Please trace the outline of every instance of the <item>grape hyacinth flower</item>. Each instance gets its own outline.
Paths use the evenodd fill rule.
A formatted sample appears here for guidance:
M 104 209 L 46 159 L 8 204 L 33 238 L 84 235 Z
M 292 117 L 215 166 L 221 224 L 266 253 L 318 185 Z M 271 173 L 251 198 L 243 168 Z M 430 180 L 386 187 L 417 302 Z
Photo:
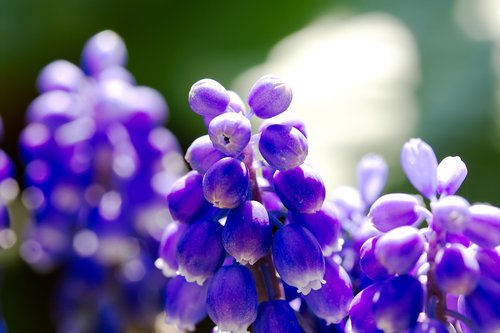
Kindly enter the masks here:
M 128 56 L 125 43 L 115 32 L 107 30 L 91 37 L 82 50 L 81 68 L 65 60 L 57 60 L 49 64 L 40 72 L 37 82 L 40 95 L 28 106 L 26 127 L 21 134 L 19 142 L 22 161 L 25 165 L 23 202 L 30 212 L 30 221 L 20 248 L 21 255 L 35 270 L 48 271 L 58 268 L 64 273 L 61 283 L 73 290 L 74 299 L 59 294 L 59 299 L 69 301 L 71 306 L 56 305 L 55 318 L 61 318 L 59 329 L 70 328 L 78 331 L 121 330 L 133 324 L 151 331 L 152 319 L 162 307 L 155 293 L 163 284 L 162 276 L 154 267 L 155 253 L 162 238 L 163 229 L 172 221 L 165 198 L 170 187 L 185 171 L 179 145 L 174 135 L 162 126 L 168 117 L 168 106 L 161 94 L 152 88 L 137 85 L 133 76 L 125 67 Z M 177 270 L 176 260 L 168 254 L 180 236 L 182 225 L 163 238 L 161 253 L 162 263 L 157 263 L 168 275 Z M 181 203 L 186 197 L 169 202 L 176 217 L 186 220 L 193 218 Z M 200 180 L 198 201 L 201 207 L 205 202 Z M 89 275 L 107 275 L 109 281 Z M 85 320 L 74 320 L 84 312 Z M 120 307 L 115 306 L 119 301 L 123 303 Z M 188 202 L 195 202 L 195 195 Z
M 193 85 L 189 94 L 189 104 L 195 113 L 201 115 L 209 133 L 194 140 L 188 149 L 185 158 L 193 170 L 174 184 L 168 195 L 170 212 L 176 223 L 189 225 L 176 244 L 175 226 L 166 230 L 160 253 L 159 267 L 178 268 L 178 273 L 202 286 L 208 285 L 206 303 L 208 314 L 219 332 L 244 332 L 249 328 L 255 332 L 301 332 L 326 323 L 341 323 L 347 315 L 349 303 L 353 296 L 351 280 L 343 268 L 330 257 L 342 250 L 343 236 L 335 207 L 324 204 L 326 193 L 322 179 L 306 161 L 308 146 L 304 126 L 300 121 L 274 122 L 273 117 L 285 111 L 291 103 L 292 94 L 290 89 L 279 77 L 265 76 L 256 82 L 248 96 L 249 110 L 234 92 L 227 91 L 213 79 L 203 79 Z M 253 117 L 268 119 L 257 134 L 251 135 L 249 121 Z M 303 318 L 297 305 L 293 307 L 286 301 L 300 302 L 308 312 L 307 318 Z M 175 246 L 176 262 L 170 262 L 173 256 L 165 252 Z M 191 321 L 175 323 L 179 327 L 193 325 Z

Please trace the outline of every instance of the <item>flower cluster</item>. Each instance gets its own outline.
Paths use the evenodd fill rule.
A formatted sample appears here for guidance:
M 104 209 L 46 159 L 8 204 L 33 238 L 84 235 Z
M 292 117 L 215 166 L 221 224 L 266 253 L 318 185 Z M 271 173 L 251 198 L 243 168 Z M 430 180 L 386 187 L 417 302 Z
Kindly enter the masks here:
M 127 58 L 127 50 L 121 38 L 113 31 L 103 31 L 90 39 L 82 51 L 82 68 L 64 60 L 57 60 L 46 66 L 39 75 L 37 84 L 40 94 L 29 106 L 26 117 L 28 124 L 20 136 L 21 157 L 25 167 L 23 201 L 31 213 L 31 221 L 20 249 L 22 257 L 37 270 L 46 271 L 62 266 L 63 275 L 55 311 L 60 332 L 123 332 L 124 328 L 133 325 L 150 327 L 160 303 L 157 293 L 163 282 L 163 278 L 154 267 L 156 252 L 163 230 L 170 219 L 164 198 L 166 190 L 185 170 L 178 143 L 174 135 L 162 126 L 168 116 L 167 104 L 159 92 L 149 87 L 136 85 L 135 78 L 124 68 Z
M 422 196 L 399 193 L 381 195 L 388 177 L 388 166 L 379 155 L 366 155 L 357 166 L 359 186 L 338 188 L 331 193 L 329 201 L 325 201 L 325 189 L 319 175 L 305 162 L 308 150 L 307 135 L 303 124 L 296 120 L 277 121 L 272 118 L 288 109 L 292 96 L 290 88 L 277 76 L 264 76 L 255 83 L 248 96 L 248 108 L 234 92 L 228 91 L 216 81 L 205 79 L 194 84 L 189 95 L 189 103 L 193 111 L 201 115 L 208 129 L 208 134 L 195 140 L 188 149 L 185 158 L 193 170 L 174 183 L 167 197 L 173 221 L 165 230 L 156 264 L 170 280 L 166 288 L 165 309 L 167 321 L 191 332 L 207 314 L 216 325 L 215 331 L 244 332 L 251 326 L 253 332 L 321 332 L 388 333 L 451 332 L 455 331 L 493 333 L 500 331 L 500 209 L 488 204 L 471 204 L 456 193 L 466 177 L 467 168 L 459 157 L 447 157 L 439 163 L 431 147 L 420 139 L 410 139 L 402 149 L 401 164 L 409 180 Z M 266 120 L 256 134 L 252 134 L 249 119 L 255 116 Z
M 292 91 L 279 77 L 269 75 L 258 80 L 248 94 L 248 109 L 239 96 L 212 79 L 203 79 L 193 85 L 189 94 L 189 104 L 193 111 L 202 116 L 209 133 L 195 140 L 188 149 L 185 157 L 193 170 L 176 182 L 167 197 L 169 208 L 174 221 L 166 228 L 161 244 L 157 265 L 165 275 L 174 277 L 167 284 L 165 308 L 167 321 L 191 332 L 207 313 L 220 331 L 244 332 L 252 325 L 253 332 L 305 332 L 301 325 L 317 325 L 320 319 L 330 323 L 341 323 L 346 316 L 353 296 L 351 281 L 345 269 L 334 260 L 333 253 L 340 250 L 342 242 L 341 225 L 333 206 L 325 203 L 325 188 L 320 176 L 305 162 L 308 151 L 307 135 L 303 124 L 295 119 L 277 122 L 270 119 L 263 123 L 257 134 L 253 134 L 249 118 L 269 119 L 283 112 L 291 105 Z

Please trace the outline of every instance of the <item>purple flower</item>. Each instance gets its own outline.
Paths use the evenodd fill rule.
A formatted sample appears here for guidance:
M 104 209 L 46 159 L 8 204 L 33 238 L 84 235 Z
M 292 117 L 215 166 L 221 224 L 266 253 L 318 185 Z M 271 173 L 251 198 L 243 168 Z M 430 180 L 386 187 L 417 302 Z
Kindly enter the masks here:
M 439 199 L 439 200 L 431 204 L 433 217 L 433 222 L 440 228 L 452 233 L 460 233 L 465 229 L 470 221 L 471 214 L 470 213 L 470 205 L 465 199 L 459 196 L 450 195 Z
M 473 242 L 484 248 L 492 248 L 500 245 L 500 209 L 491 205 L 481 204 L 477 204 L 470 207 L 470 220 L 463 233 Z
M 257 292 L 254 279 L 250 270 L 244 266 L 238 265 L 222 266 L 210 280 L 206 301 L 208 313 L 210 317 L 217 325 L 221 331 L 240 332 L 246 332 L 247 329 L 257 317 Z
M 447 157 L 438 164 L 437 170 L 437 192 L 441 195 L 451 195 L 455 194 L 463 182 L 467 175 L 467 168 L 464 162 L 458 157 Z
M 404 171 L 409 180 L 416 189 L 426 197 L 429 199 L 434 199 L 436 194 L 437 186 L 437 169 L 438 165 L 436 157 L 431 147 L 426 143 L 420 139 L 410 139 L 403 147 L 401 153 L 401 164 Z
M 371 279 L 378 281 L 383 281 L 390 277 L 390 275 L 385 266 L 380 263 L 375 254 L 375 250 L 377 242 L 380 237 L 372 237 L 365 241 L 361 247 L 359 255 L 360 257 L 360 267 L 363 273 L 364 273 Z
M 318 290 L 313 290 L 308 294 L 303 296 L 309 307 L 315 315 L 325 320 L 328 324 L 339 323 L 347 316 L 350 304 L 353 298 L 353 293 L 351 280 L 349 276 L 342 266 L 339 266 L 330 259 L 325 261 L 325 273 L 324 280 L 327 282 Z
M 160 243 L 159 250 L 159 258 L 155 261 L 155 265 L 158 269 L 162 270 L 163 274 L 167 277 L 171 277 L 176 275 L 178 269 L 178 265 L 176 257 L 177 247 L 180 239 L 187 228 L 186 224 L 177 223 L 173 220 L 165 229 Z
M 306 295 L 312 290 L 319 290 L 324 282 L 325 265 L 325 261 L 318 243 L 311 232 L 298 224 L 288 224 L 275 233 L 272 246 L 273 261 L 277 271 L 284 282 L 297 288 L 299 293 Z
M 230 112 L 224 113 L 214 118 L 210 123 L 208 127 L 208 132 L 210 139 L 213 143 L 214 147 L 226 155 L 236 157 L 240 154 L 250 141 L 251 135 L 251 125 L 249 120 L 241 114 Z
M 413 196 L 407 194 L 397 193 L 391 193 L 383 196 L 376 200 L 371 207 L 368 215 L 376 228 L 382 232 L 386 232 L 394 228 L 407 225 L 411 225 L 418 221 L 420 216 L 416 209 L 420 202 Z
M 193 169 L 197 171 L 201 174 L 204 174 L 213 164 L 226 156 L 222 152 L 215 148 L 213 144 L 208 135 L 204 135 L 194 140 L 188 148 L 186 152 L 185 158 L 191 167 Z
M 293 310 L 286 301 L 280 300 L 274 300 L 260 303 L 259 305 L 257 318 L 254 323 L 253 328 L 253 333 L 267 333 L 271 332 L 276 333 L 304 333 L 304 332 L 299 323 Z
M 207 313 L 206 301 L 208 284 L 201 286 L 195 283 L 187 282 L 183 276 L 174 276 L 167 284 L 165 296 L 165 311 L 167 323 L 173 324 L 182 330 L 195 331 L 195 325 L 203 319 Z
M 82 66 L 86 73 L 93 75 L 97 74 L 108 68 L 116 66 L 125 66 L 127 59 L 127 52 L 126 47 L 122 39 L 114 31 L 106 30 L 97 34 L 87 41 L 84 47 L 82 55 Z
M 205 201 L 202 185 L 203 176 L 194 171 L 192 171 L 180 178 L 172 185 L 170 192 L 167 196 L 168 206 L 171 214 L 174 220 L 184 223 L 191 223 L 196 216 L 198 212 L 202 207 Z
M 222 244 L 222 226 L 217 221 L 203 220 L 192 223 L 181 237 L 178 244 L 177 251 L 177 260 L 179 268 L 179 273 L 185 277 L 188 282 L 195 282 L 201 285 L 211 276 L 212 276 L 223 263 L 226 253 Z
M 65 60 L 56 60 L 44 67 L 37 78 L 37 84 L 38 90 L 42 93 L 54 90 L 63 90 L 69 92 L 75 92 L 79 90 L 84 79 L 84 74 L 79 67 Z
M 231 210 L 228 215 L 223 229 L 222 240 L 225 250 L 239 262 L 244 265 L 248 264 L 252 265 L 258 260 L 267 254 L 271 245 L 272 237 L 272 228 L 269 222 L 269 217 L 267 212 L 263 205 L 256 201 L 245 201 L 242 205 Z
M 288 86 L 278 77 L 270 75 L 267 75 L 260 78 L 251 89 L 248 98 L 248 103 L 251 109 L 257 117 L 265 119 L 273 117 L 285 111 L 290 105 L 292 98 L 292 92 L 289 86 Z
M 326 195 L 324 184 L 320 176 L 309 166 L 304 164 L 287 170 L 281 170 L 276 172 L 273 177 L 274 185 L 277 193 L 285 207 L 290 210 L 302 213 L 314 213 L 321 209 Z
M 370 206 L 380 195 L 386 183 L 388 174 L 388 167 L 385 161 L 381 156 L 373 154 L 368 154 L 361 159 L 357 166 L 357 173 L 359 182 L 358 186 L 362 199 L 366 206 Z
M 210 79 L 202 79 L 193 84 L 189 93 L 189 105 L 194 112 L 200 115 L 214 117 L 223 113 L 224 113 L 230 101 L 230 97 L 226 89 L 221 84 L 214 80 Z
M 276 124 L 267 126 L 261 133 L 259 141 L 259 150 L 263 157 L 273 169 L 283 170 L 290 169 L 300 165 L 305 161 L 308 151 L 308 145 L 306 137 L 298 130 L 294 127 L 287 125 Z
M 465 295 L 471 292 L 476 286 L 479 280 L 480 273 L 479 269 L 479 265 L 471 250 L 466 248 L 460 244 L 449 244 L 438 252 L 435 260 L 436 264 L 435 269 L 436 282 L 441 289 L 447 293 L 458 295 Z

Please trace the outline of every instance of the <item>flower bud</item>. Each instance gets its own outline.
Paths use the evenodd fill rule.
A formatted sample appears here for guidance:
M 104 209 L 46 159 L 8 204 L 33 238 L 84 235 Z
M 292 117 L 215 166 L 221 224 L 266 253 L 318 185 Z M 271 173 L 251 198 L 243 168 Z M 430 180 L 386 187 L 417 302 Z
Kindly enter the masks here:
M 188 148 L 186 152 L 185 158 L 193 170 L 197 171 L 201 174 L 203 174 L 216 162 L 225 157 L 225 155 L 214 147 L 213 144 L 208 135 L 204 135 L 194 140 Z
M 377 327 L 387 333 L 392 332 L 401 332 L 414 326 L 423 307 L 424 295 L 423 289 L 421 283 L 416 279 L 409 275 L 400 275 L 386 282 L 382 283 L 380 290 L 373 295 L 373 312 Z
M 468 202 L 463 198 L 459 196 L 450 195 L 439 199 L 439 200 L 431 204 L 433 217 L 433 223 L 447 231 L 453 233 L 459 233 L 463 231 L 469 223 L 471 214 L 469 210 L 470 206 Z
M 368 154 L 361 159 L 357 166 L 357 172 L 359 183 L 358 187 L 362 198 L 366 206 L 370 206 L 380 195 L 386 183 L 388 174 L 388 167 L 385 161 L 381 156 L 373 154 Z
M 195 283 L 187 282 L 183 276 L 176 276 L 168 281 L 165 296 L 165 306 L 166 322 L 175 325 L 181 330 L 194 331 L 196 324 L 202 320 L 206 315 L 207 311 L 206 306 L 206 301 L 208 284 L 201 286 Z
M 249 93 L 248 100 L 248 104 L 257 117 L 265 119 L 273 117 L 285 111 L 290 105 L 292 98 L 292 92 L 289 86 L 284 83 L 280 78 L 271 75 L 267 75 L 262 77 L 254 84 Z
M 272 237 L 272 228 L 269 222 L 269 217 L 267 212 L 263 205 L 256 201 L 245 201 L 242 205 L 231 210 L 228 215 L 223 229 L 222 240 L 225 250 L 240 263 L 244 265 L 248 264 L 252 265 L 258 260 L 267 254 L 271 245 Z
M 416 212 L 416 208 L 419 204 L 419 201 L 413 196 L 407 194 L 397 193 L 393 193 L 382 196 L 373 203 L 368 215 L 376 228 L 382 232 L 386 232 L 392 229 L 400 226 L 411 225 L 418 221 L 420 215 Z
M 222 237 L 222 226 L 217 221 L 204 220 L 200 220 L 189 226 L 179 241 L 177 249 L 177 260 L 179 268 L 179 273 L 185 277 L 188 282 L 195 282 L 201 285 L 221 266 L 224 260 L 226 253 L 222 244 L 221 235 Z
M 306 295 L 312 290 L 317 290 L 321 288 L 325 271 L 325 261 L 318 243 L 311 232 L 298 224 L 288 224 L 275 233 L 272 246 L 273 261 L 277 271 L 284 282 L 297 288 L 299 293 Z
M 350 305 L 349 314 L 353 333 L 384 333 L 377 328 L 373 312 L 372 305 L 373 296 L 377 293 L 379 293 L 382 283 L 375 283 L 360 291 L 355 297 L 354 297 Z
M 413 268 L 424 251 L 425 245 L 425 241 L 423 237 L 416 228 L 408 226 L 403 226 L 391 230 L 379 238 L 375 247 L 375 255 L 379 262 L 387 269 L 390 274 L 404 274 L 408 272 Z
M 232 157 L 226 157 L 213 164 L 207 171 L 203 177 L 203 193 L 206 199 L 216 207 L 221 208 L 235 208 L 244 202 L 248 193 L 250 184 L 249 181 L 248 171 L 244 163 Z
M 224 113 L 230 101 L 230 97 L 226 89 L 221 84 L 214 80 L 210 79 L 203 79 L 196 82 L 191 88 L 189 95 L 189 105 L 194 112 L 200 115 L 213 117 Z
M 249 142 L 251 137 L 251 125 L 249 120 L 244 115 L 231 112 L 224 113 L 216 117 L 209 123 L 208 130 L 209 137 L 216 149 L 229 156 L 238 157 Z
M 177 247 L 180 239 L 187 228 L 186 224 L 177 223 L 173 221 L 166 227 L 161 240 L 159 248 L 159 258 L 155 262 L 155 266 L 163 272 L 164 276 L 168 277 L 172 277 L 176 275 L 178 269 L 178 265 L 176 257 Z
M 37 84 L 38 90 L 42 93 L 54 90 L 63 90 L 69 92 L 76 92 L 80 87 L 84 78 L 84 74 L 79 67 L 65 60 L 56 60 L 45 66 L 40 73 L 37 79 Z
M 390 277 L 390 275 L 385 266 L 380 263 L 375 254 L 375 250 L 377 242 L 380 237 L 371 237 L 363 243 L 360 249 L 360 267 L 363 272 L 371 279 L 377 281 L 383 281 Z
M 326 257 L 330 256 L 333 252 L 337 252 L 341 250 L 343 243 L 341 225 L 334 210 L 333 206 L 325 203 L 322 208 L 318 212 L 311 214 L 304 214 L 293 212 L 289 212 L 288 219 L 294 223 L 298 223 L 310 231 L 315 237 L 321 247 L 324 256 Z
M 304 332 L 299 323 L 293 310 L 287 302 L 283 300 L 275 300 L 263 302 L 259 305 L 257 318 L 253 325 L 253 333 L 267 333 L 271 332 L 276 333 L 304 333 Z
M 500 209 L 496 207 L 484 204 L 471 205 L 470 210 L 471 218 L 464 231 L 464 233 L 471 241 L 484 248 L 492 248 L 500 245 Z
M 458 157 L 447 157 L 438 164 L 437 170 L 437 190 L 438 194 L 443 195 L 451 195 L 455 194 L 463 182 L 467 175 L 467 168 L 464 162 Z
M 306 137 L 298 130 L 294 127 L 289 125 L 274 124 L 266 127 L 261 133 L 259 144 L 259 150 L 263 157 L 269 164 L 272 168 L 280 170 L 286 170 L 301 165 L 306 159 L 308 151 L 308 145 Z
M 119 35 L 110 30 L 106 30 L 97 34 L 88 40 L 83 49 L 82 56 L 82 67 L 86 73 L 93 75 L 97 74 L 105 69 L 116 66 L 125 66 L 127 59 L 127 50 L 123 41 Z
M 210 281 L 206 300 L 208 313 L 210 317 L 217 325 L 221 331 L 240 332 L 246 332 L 248 328 L 257 317 L 257 308 L 258 304 L 257 293 L 255 282 L 251 272 L 248 268 L 240 265 L 222 266 L 215 274 Z
M 320 318 L 324 319 L 328 324 L 339 323 L 347 316 L 349 307 L 353 297 L 352 283 L 349 276 L 342 266 L 336 264 L 330 258 L 325 261 L 325 274 L 324 278 L 326 282 L 319 290 L 313 290 L 308 294 L 303 296 L 309 307 L 314 314 Z
M 198 212 L 202 207 L 205 201 L 203 194 L 202 182 L 203 176 L 199 174 L 195 171 L 191 171 L 184 176 L 178 179 L 172 186 L 170 192 L 167 196 L 167 199 L 170 212 L 174 220 L 184 223 L 191 223 L 197 215 Z
M 436 256 L 435 261 L 436 265 L 435 270 L 436 281 L 438 285 L 444 292 L 456 295 L 465 295 L 471 292 L 477 285 L 479 278 L 479 265 L 472 252 L 460 244 L 449 244 L 444 248 L 440 249 Z
M 321 209 L 326 195 L 325 187 L 321 178 L 312 168 L 304 164 L 291 169 L 278 171 L 273 175 L 273 180 L 276 192 L 285 206 L 288 210 L 296 211 L 300 213 L 314 213 Z
M 406 143 L 404 144 L 401 154 L 401 164 L 404 171 L 410 182 L 419 192 L 429 199 L 435 198 L 437 186 L 437 160 L 433 150 L 429 145 L 420 139 L 411 139 Z

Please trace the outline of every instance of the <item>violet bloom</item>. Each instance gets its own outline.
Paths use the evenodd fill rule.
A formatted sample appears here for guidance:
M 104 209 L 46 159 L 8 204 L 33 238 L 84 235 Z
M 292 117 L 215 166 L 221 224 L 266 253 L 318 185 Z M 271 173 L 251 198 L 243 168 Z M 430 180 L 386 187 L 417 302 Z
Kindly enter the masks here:
M 460 244 L 449 244 L 444 248 L 440 249 L 436 256 L 435 274 L 437 284 L 444 292 L 456 295 L 465 295 L 470 293 L 476 286 L 479 280 L 480 274 L 480 269 L 479 264 L 471 250 Z
M 367 275 L 371 279 L 377 281 L 383 281 L 391 276 L 385 267 L 377 258 L 375 254 L 375 250 L 377 242 L 380 236 L 370 238 L 364 242 L 360 249 L 359 257 L 360 261 L 360 267 L 363 273 Z
M 421 283 L 416 279 L 409 275 L 400 275 L 382 283 L 379 291 L 376 292 L 373 297 L 373 314 L 378 328 L 382 330 L 386 333 L 397 333 L 413 327 L 416 323 L 418 316 L 423 309 L 424 293 Z
M 300 325 L 293 310 L 286 301 L 282 300 L 274 300 L 260 303 L 259 305 L 257 318 L 253 325 L 253 333 L 267 333 L 271 332 L 276 333 L 304 333 L 304 331 Z
M 228 331 L 236 333 L 247 332 L 247 329 L 257 317 L 257 307 L 258 305 L 257 292 L 254 279 L 250 270 L 244 266 L 238 265 L 222 266 L 210 280 L 206 301 L 208 314 L 221 331 Z
M 308 294 L 303 296 L 308 306 L 315 315 L 325 320 L 328 324 L 339 323 L 347 316 L 350 304 L 353 298 L 353 293 L 351 279 L 343 267 L 336 264 L 330 258 L 325 261 L 325 273 L 324 280 L 327 282 L 318 290 L 313 290 Z
M 423 237 L 416 228 L 408 226 L 403 226 L 394 229 L 380 236 L 375 246 L 375 255 L 379 262 L 387 269 L 390 274 L 404 274 L 410 271 L 415 265 L 424 251 L 425 245 L 425 241 Z
M 61 90 L 47 92 L 37 97 L 29 106 L 27 112 L 27 122 L 39 122 L 48 126 L 48 128 L 54 129 L 63 124 L 74 120 L 82 114 L 82 106 L 75 95 Z
M 193 170 L 197 170 L 200 174 L 204 174 L 213 164 L 226 156 L 222 152 L 215 148 L 213 144 L 208 135 L 204 135 L 194 140 L 188 148 L 186 152 L 185 158 Z
M 420 216 L 416 209 L 419 204 L 419 202 L 414 196 L 400 193 L 391 193 L 383 196 L 376 200 L 371 207 L 368 215 L 376 228 L 382 232 L 386 232 L 397 227 L 414 224 L 420 217 Z
M 404 171 L 409 180 L 416 189 L 426 197 L 429 199 L 434 199 L 436 194 L 437 186 L 437 169 L 438 165 L 436 157 L 431 147 L 426 143 L 420 139 L 411 139 L 404 144 L 401 153 L 401 164 Z
M 471 214 L 470 213 L 470 205 L 465 199 L 459 196 L 450 195 L 450 196 L 443 197 L 431 204 L 433 219 L 432 221 L 440 228 L 452 233 L 460 233 L 465 229 L 470 221 Z
M 350 305 L 349 316 L 353 333 L 384 333 L 379 328 L 378 330 L 372 308 L 372 301 L 375 294 L 380 292 L 380 289 L 383 283 L 375 283 L 360 291 L 353 299 Z
M 381 156 L 373 154 L 368 154 L 361 159 L 357 166 L 357 172 L 359 184 L 358 185 L 359 191 L 366 206 L 370 206 L 380 195 L 386 183 L 388 175 L 388 167 L 386 162 Z
M 256 201 L 245 201 L 242 205 L 231 210 L 228 215 L 223 229 L 222 240 L 225 250 L 240 263 L 244 265 L 248 264 L 252 265 L 258 260 L 267 254 L 271 245 L 272 237 L 272 228 L 269 222 L 269 217 L 267 211 L 263 205 Z
M 221 208 L 235 208 L 245 201 L 248 193 L 250 184 L 249 181 L 248 171 L 244 163 L 232 157 L 226 157 L 213 164 L 207 171 L 203 177 L 203 193 L 206 199 L 216 207 Z
M 225 112 L 226 109 L 230 101 L 230 97 L 226 89 L 221 84 L 214 80 L 210 79 L 202 79 L 193 84 L 189 93 L 189 104 L 191 109 L 196 113 L 203 116 L 208 116 L 212 118 Z
M 500 245 L 500 209 L 491 205 L 483 204 L 478 204 L 470 206 L 470 220 L 464 231 L 464 235 L 468 237 L 471 241 L 484 248 L 492 248 Z
M 257 117 L 265 119 L 273 117 L 285 111 L 290 105 L 292 98 L 292 91 L 288 85 L 278 77 L 270 75 L 267 75 L 262 77 L 254 84 L 249 93 L 248 99 L 248 103 L 251 109 Z
M 127 59 L 127 49 L 121 37 L 113 31 L 109 30 L 105 30 L 95 35 L 90 39 L 87 42 L 84 47 L 82 55 L 82 66 L 86 73 L 93 75 L 96 75 L 106 69 L 115 66 L 125 66 Z
M 211 276 L 212 276 L 223 263 L 226 253 L 222 244 L 222 226 L 219 222 L 207 220 L 201 220 L 191 224 L 181 237 L 178 244 L 177 251 L 177 260 L 179 268 L 179 273 L 185 277 L 188 282 L 195 282 L 201 285 Z
M 284 282 L 297 288 L 299 293 L 306 295 L 312 290 L 319 290 L 324 282 L 325 266 L 325 260 L 322 254 L 321 249 L 317 241 L 312 234 L 306 229 L 298 224 L 287 224 L 275 233 L 272 246 L 273 261 L 277 271 Z
M 187 282 L 183 276 L 174 276 L 167 284 L 165 298 L 165 306 L 166 322 L 175 325 L 182 330 L 195 331 L 196 325 L 199 322 L 207 315 L 206 305 L 206 301 L 208 285 L 199 286 L 199 284 Z
M 267 126 L 261 133 L 259 141 L 259 150 L 263 157 L 273 169 L 283 170 L 290 169 L 300 165 L 305 161 L 308 151 L 308 143 L 306 137 L 298 130 L 294 127 L 289 125 L 276 124 Z
M 344 241 L 342 235 L 341 225 L 333 206 L 325 202 L 322 208 L 318 212 L 310 214 L 303 214 L 291 211 L 290 210 L 288 218 L 291 222 L 300 224 L 307 229 L 314 235 L 321 247 L 324 256 L 326 257 L 330 256 L 333 252 L 337 252 L 341 250 Z
M 56 60 L 45 66 L 40 73 L 37 79 L 37 84 L 38 90 L 42 93 L 54 90 L 63 90 L 69 92 L 74 92 L 78 91 L 84 79 L 84 73 L 79 67 L 65 60 Z
M 176 257 L 177 247 L 180 239 L 187 228 L 186 224 L 177 223 L 173 220 L 165 229 L 160 243 L 159 250 L 159 258 L 155 262 L 155 266 L 162 271 L 163 275 L 167 277 L 171 277 L 177 275 L 178 265 Z
M 467 175 L 467 168 L 464 162 L 458 157 L 445 157 L 439 164 L 437 168 L 437 192 L 441 195 L 451 195 L 455 194 L 463 182 Z
M 236 157 L 240 154 L 250 141 L 251 135 L 251 125 L 249 120 L 241 114 L 230 112 L 224 113 L 214 118 L 210 123 L 208 127 L 208 132 L 210 139 L 213 143 L 214 147 L 226 155 Z
M 302 213 L 314 213 L 321 209 L 326 195 L 324 184 L 320 176 L 309 166 L 303 164 L 291 169 L 278 171 L 273 175 L 273 180 L 276 192 L 285 206 L 290 210 Z
M 167 196 L 168 206 L 171 214 L 174 220 L 184 223 L 191 223 L 196 216 L 198 212 L 202 207 L 205 201 L 203 194 L 202 183 L 203 176 L 194 171 L 192 171 L 180 178 L 172 185 L 170 192 Z

